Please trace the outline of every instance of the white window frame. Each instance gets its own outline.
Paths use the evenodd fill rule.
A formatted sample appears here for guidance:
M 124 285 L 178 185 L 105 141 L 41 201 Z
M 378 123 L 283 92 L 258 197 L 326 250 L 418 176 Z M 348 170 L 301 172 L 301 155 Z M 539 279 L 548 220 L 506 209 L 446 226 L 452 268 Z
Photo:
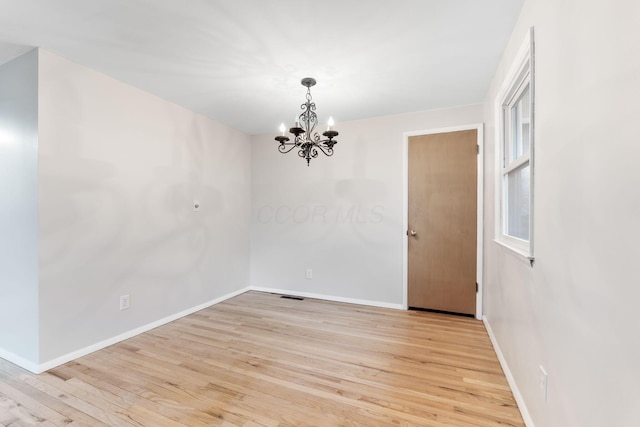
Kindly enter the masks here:
M 496 98 L 495 110 L 496 122 L 496 208 L 495 241 L 528 259 L 533 263 L 534 257 L 534 150 L 535 143 L 534 132 L 535 95 L 534 62 L 534 40 L 532 27 L 529 31 L 510 69 Z M 529 240 L 525 240 L 506 234 L 507 202 L 508 195 L 505 183 L 507 174 L 528 163 L 530 172 L 529 213 Z M 514 160 L 509 160 L 509 150 L 506 144 L 512 141 L 506 137 L 507 125 L 506 121 L 511 119 L 511 110 L 515 102 L 520 96 L 528 84 L 529 88 L 530 102 L 529 150 Z

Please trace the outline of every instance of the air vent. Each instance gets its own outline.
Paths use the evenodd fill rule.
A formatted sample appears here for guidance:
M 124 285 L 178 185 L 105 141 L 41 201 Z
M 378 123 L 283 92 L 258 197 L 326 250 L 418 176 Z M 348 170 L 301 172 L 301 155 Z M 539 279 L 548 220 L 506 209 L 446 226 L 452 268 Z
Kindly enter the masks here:
M 300 300 L 300 301 L 304 300 L 304 298 L 295 296 L 287 295 L 283 295 L 279 298 L 282 298 L 296 300 Z

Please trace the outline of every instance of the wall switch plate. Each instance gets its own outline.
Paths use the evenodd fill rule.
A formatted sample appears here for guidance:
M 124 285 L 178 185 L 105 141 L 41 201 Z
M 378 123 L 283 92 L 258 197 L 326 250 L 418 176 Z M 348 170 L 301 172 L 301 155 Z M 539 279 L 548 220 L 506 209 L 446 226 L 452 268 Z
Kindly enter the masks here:
M 200 210 L 201 205 L 199 201 L 195 200 L 193 203 L 193 211 L 197 212 L 198 211 Z
M 307 267 L 305 275 L 306 279 L 312 279 L 313 275 L 312 274 L 312 269 L 308 268 Z
M 126 310 L 130 308 L 130 298 L 129 294 L 125 295 L 120 296 L 120 310 Z
M 539 387 L 541 391 L 543 399 L 546 403 L 547 399 L 548 379 L 548 375 L 544 368 L 540 365 L 539 368 Z

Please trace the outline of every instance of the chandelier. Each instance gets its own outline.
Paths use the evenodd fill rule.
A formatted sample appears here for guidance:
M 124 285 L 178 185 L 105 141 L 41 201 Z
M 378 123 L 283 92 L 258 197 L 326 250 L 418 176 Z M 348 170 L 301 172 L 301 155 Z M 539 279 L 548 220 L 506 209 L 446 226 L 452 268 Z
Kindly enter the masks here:
M 333 146 L 338 142 L 332 139 L 338 136 L 338 132 L 333 129 L 333 121 L 331 117 L 328 122 L 328 127 L 326 131 L 321 134 L 328 139 L 321 139 L 320 135 L 315 130 L 318 123 L 317 116 L 315 112 L 316 106 L 312 99 L 310 88 L 316 84 L 316 79 L 308 77 L 302 79 L 301 84 L 307 88 L 306 102 L 301 105 L 302 113 L 296 117 L 293 127 L 289 128 L 289 133 L 294 135 L 293 141 L 289 142 L 289 137 L 285 136 L 285 126 L 283 122 L 280 127 L 281 135 L 276 136 L 275 140 L 279 142 L 278 151 L 281 153 L 287 153 L 297 148 L 299 157 L 306 159 L 308 166 L 312 158 L 316 158 L 319 151 L 328 156 L 333 156 Z

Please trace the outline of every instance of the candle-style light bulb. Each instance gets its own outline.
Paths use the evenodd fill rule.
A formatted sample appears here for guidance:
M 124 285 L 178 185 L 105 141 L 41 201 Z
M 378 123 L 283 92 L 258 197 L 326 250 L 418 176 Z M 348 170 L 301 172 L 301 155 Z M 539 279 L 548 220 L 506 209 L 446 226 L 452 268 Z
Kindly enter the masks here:
M 286 136 L 285 135 L 286 128 L 283 122 L 280 126 L 279 129 L 282 134 L 282 136 Z
M 334 121 L 332 117 L 330 117 L 328 121 L 328 126 L 327 131 L 331 131 L 333 126 L 334 126 Z
M 299 117 L 297 114 L 294 118 L 294 127 L 298 128 L 299 127 L 300 127 L 299 121 Z

